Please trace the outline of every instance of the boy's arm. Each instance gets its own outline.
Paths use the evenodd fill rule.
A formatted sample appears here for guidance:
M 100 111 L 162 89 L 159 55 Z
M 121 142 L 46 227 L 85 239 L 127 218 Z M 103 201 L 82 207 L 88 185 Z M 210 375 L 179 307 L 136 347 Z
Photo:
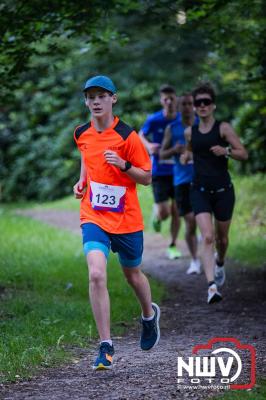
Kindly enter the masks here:
M 160 144 L 159 143 L 151 142 L 148 140 L 147 140 L 143 131 L 144 130 L 140 130 L 139 135 L 140 138 L 147 150 L 149 154 L 158 154 L 160 146 Z
M 137 183 L 147 186 L 147 185 L 151 184 L 152 178 L 152 176 L 151 171 L 146 171 L 138 167 L 132 166 L 129 170 L 125 172 L 132 179 Z
M 161 159 L 166 159 L 170 158 L 175 155 L 180 154 L 184 151 L 184 145 L 177 143 L 173 146 L 171 147 L 172 140 L 172 136 L 171 127 L 168 125 L 165 130 L 163 139 L 161 149 L 159 153 Z
M 81 154 L 81 162 L 80 173 L 80 177 L 77 183 L 73 186 L 73 190 L 75 198 L 79 199 L 83 197 L 83 192 L 85 188 L 87 185 L 87 174 L 85 164 Z
M 115 151 L 108 150 L 103 153 L 108 164 L 114 165 L 125 173 L 133 180 L 137 183 L 144 185 L 149 185 L 151 182 L 151 170 L 147 171 L 142 169 L 143 168 L 136 167 L 132 165 L 131 166 L 127 171 L 123 171 L 124 168 L 125 170 L 126 164 L 126 160 L 122 159 Z
M 191 144 L 191 127 L 187 127 L 184 132 L 185 137 L 186 141 L 186 144 L 184 152 L 181 154 L 180 158 L 180 162 L 181 164 L 185 165 L 190 161 L 193 159 L 192 149 Z

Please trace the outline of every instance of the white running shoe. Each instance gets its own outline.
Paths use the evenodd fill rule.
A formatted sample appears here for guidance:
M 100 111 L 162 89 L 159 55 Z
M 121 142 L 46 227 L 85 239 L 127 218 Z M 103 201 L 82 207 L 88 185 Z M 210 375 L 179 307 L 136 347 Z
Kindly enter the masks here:
M 213 283 L 208 289 L 208 294 L 207 303 L 210 304 L 221 301 L 222 299 L 222 295 L 218 292 L 217 287 L 215 283 Z
M 224 266 L 220 267 L 216 264 L 215 266 L 214 279 L 217 286 L 220 287 L 224 285 L 226 276 L 225 274 L 225 270 Z
M 192 259 L 190 263 L 190 265 L 186 272 L 186 274 L 190 275 L 191 274 L 200 274 L 201 272 L 201 264 L 199 259 L 194 260 Z

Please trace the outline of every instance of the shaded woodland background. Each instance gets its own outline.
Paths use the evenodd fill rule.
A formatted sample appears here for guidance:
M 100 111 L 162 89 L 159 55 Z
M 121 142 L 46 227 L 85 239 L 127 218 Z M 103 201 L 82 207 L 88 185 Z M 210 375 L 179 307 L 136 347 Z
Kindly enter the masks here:
M 86 122 L 89 116 L 84 104 L 82 90 L 85 79 L 94 74 L 109 74 L 118 87 L 119 101 L 114 111 L 138 130 L 148 114 L 160 108 L 158 101 L 158 89 L 163 82 L 176 86 L 178 94 L 194 88 L 197 83 L 203 80 L 212 82 L 217 91 L 217 117 L 231 122 L 249 151 L 249 161 L 234 166 L 237 173 L 253 174 L 266 171 L 266 51 L 266 0 L 209 0 L 149 1 L 131 0 L 49 1 L 45 0 L 13 1 L 3 0 L 0 6 L 0 65 L 1 83 L 0 106 L 0 184 L 2 201 L 15 201 L 29 199 L 45 200 L 59 198 L 69 193 L 79 174 L 79 155 L 72 138 L 75 126 Z

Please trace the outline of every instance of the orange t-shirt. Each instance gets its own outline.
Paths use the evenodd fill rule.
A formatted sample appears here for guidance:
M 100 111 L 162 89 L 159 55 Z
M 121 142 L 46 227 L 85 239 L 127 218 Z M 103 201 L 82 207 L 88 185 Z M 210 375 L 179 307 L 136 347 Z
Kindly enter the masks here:
M 96 224 L 109 233 L 128 233 L 143 230 L 144 226 L 136 189 L 136 182 L 118 168 L 107 163 L 104 156 L 104 151 L 109 150 L 115 151 L 122 158 L 132 163 L 132 165 L 147 171 L 151 171 L 151 163 L 150 158 L 145 148 L 138 135 L 133 129 L 123 122 L 117 117 L 115 117 L 112 125 L 102 132 L 97 132 L 93 125 L 93 122 L 77 127 L 74 133 L 74 138 L 81 153 L 87 174 L 87 189 L 81 201 L 80 216 L 81 224 L 89 222 Z M 110 208 L 101 207 L 97 208 L 97 200 L 111 204 Z M 119 206 L 113 206 L 115 199 L 118 199 Z M 117 188 L 120 191 L 118 196 Z

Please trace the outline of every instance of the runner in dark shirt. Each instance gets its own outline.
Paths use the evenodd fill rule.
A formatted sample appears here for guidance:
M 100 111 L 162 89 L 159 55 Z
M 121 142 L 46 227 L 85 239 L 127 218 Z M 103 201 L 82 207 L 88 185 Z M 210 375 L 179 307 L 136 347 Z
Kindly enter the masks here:
M 228 157 L 237 160 L 246 160 L 248 156 L 247 152 L 229 123 L 216 121 L 213 114 L 216 107 L 215 102 L 215 94 L 213 88 L 207 84 L 202 84 L 193 93 L 194 103 L 200 122 L 198 126 L 188 127 L 185 132 L 186 139 L 188 143 L 187 149 L 181 157 L 181 162 L 187 163 L 193 155 L 194 165 L 194 175 L 191 192 L 192 207 L 195 214 L 197 223 L 202 234 L 203 244 L 202 260 L 208 284 L 208 304 L 220 301 L 222 297 L 217 288 L 224 284 L 225 278 L 224 260 L 228 244 L 228 236 L 235 200 L 234 189 L 228 169 Z M 214 254 L 214 241 L 216 246 L 216 254 Z

